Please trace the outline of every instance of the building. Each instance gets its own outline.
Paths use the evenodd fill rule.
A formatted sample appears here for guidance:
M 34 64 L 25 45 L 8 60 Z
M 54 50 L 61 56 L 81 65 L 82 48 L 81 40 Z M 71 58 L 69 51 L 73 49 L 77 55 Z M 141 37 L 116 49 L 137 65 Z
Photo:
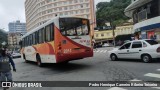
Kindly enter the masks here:
M 8 25 L 9 29 L 9 33 L 20 33 L 24 35 L 26 32 L 26 23 L 22 23 L 18 20 L 15 22 L 10 22 Z
M 160 40 L 160 0 L 133 0 L 131 4 L 125 9 L 125 12 L 124 10 L 126 16 L 133 18 L 134 24 L 134 28 L 136 36 L 137 39 L 141 39 L 139 38 L 146 39 L 153 39 Z
M 1 43 L 7 42 L 7 32 L 6 32 L 2 29 L 0 29 L 0 48 L 1 48 L 3 44 Z
M 95 27 L 96 20 L 95 18 L 94 1 L 95 0 L 26 0 L 25 3 L 26 22 L 27 24 L 27 31 L 29 31 L 42 24 L 55 17 L 60 16 L 75 16 L 82 17 L 90 19 L 90 23 L 92 24 L 92 30 L 94 26 Z
M 10 48 L 11 49 L 15 49 L 13 50 L 18 49 L 20 48 L 19 43 L 21 39 L 22 35 L 22 34 L 18 32 L 16 33 L 9 33 L 8 36 L 8 44 Z
M 113 30 L 96 30 L 94 33 L 94 37 L 97 42 L 102 42 L 111 41 L 112 43 L 113 39 Z M 114 29 L 115 35 L 115 37 L 119 35 L 123 35 L 132 34 L 134 33 L 133 26 L 133 24 L 132 23 L 128 23 L 126 24 L 125 24 L 121 26 L 117 26 L 115 30 Z

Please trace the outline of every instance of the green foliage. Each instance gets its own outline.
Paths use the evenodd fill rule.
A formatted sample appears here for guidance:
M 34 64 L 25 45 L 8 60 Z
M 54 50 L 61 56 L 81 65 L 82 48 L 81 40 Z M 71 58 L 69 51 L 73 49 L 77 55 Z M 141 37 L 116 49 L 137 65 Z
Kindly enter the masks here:
M 116 26 L 121 24 L 125 22 L 125 21 L 129 19 L 129 18 L 124 15 L 124 12 L 125 8 L 132 2 L 129 0 L 112 0 L 109 2 L 101 2 L 97 4 L 97 10 L 96 14 L 97 18 L 97 25 L 100 26 L 104 26 L 105 24 L 105 22 L 109 22 L 113 25 L 111 26 Z
M 1 44 L 5 41 L 7 44 L 7 34 L 0 29 L 0 48 L 3 46 Z

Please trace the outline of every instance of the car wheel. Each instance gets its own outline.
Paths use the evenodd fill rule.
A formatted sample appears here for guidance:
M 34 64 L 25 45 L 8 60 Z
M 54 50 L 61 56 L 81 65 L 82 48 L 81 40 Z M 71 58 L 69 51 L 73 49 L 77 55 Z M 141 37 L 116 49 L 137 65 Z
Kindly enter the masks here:
M 140 58 L 144 61 L 143 62 L 147 63 L 151 62 L 152 58 L 151 56 L 146 54 L 147 55 L 142 55 L 142 58 Z
M 118 59 L 116 55 L 115 54 L 111 54 L 111 56 L 110 57 L 112 61 L 116 61 Z
M 37 61 L 37 65 L 40 67 L 44 66 L 43 65 L 41 61 L 41 60 L 39 53 L 36 57 Z

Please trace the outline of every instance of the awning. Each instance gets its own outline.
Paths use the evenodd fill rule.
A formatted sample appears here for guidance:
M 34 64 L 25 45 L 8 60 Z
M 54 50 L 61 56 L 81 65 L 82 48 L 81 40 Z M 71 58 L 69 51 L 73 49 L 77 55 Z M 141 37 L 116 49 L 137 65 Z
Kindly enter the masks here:
M 126 8 L 124 12 L 126 16 L 131 17 L 132 17 L 133 12 L 136 8 L 140 7 L 145 4 L 153 0 L 137 0 L 132 3 Z

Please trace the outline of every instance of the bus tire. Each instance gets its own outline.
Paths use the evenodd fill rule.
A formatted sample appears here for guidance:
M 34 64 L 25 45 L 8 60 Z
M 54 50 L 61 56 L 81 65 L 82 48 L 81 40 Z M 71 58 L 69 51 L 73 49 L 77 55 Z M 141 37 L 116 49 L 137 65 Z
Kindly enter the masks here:
M 27 61 L 24 53 L 23 55 L 23 59 L 25 60 L 25 63 L 28 63 L 28 59 Z
M 65 62 L 61 62 L 61 64 L 68 64 L 70 62 L 68 61 L 63 61 Z
M 39 67 L 43 67 L 43 65 L 41 61 L 41 58 L 39 54 L 36 55 L 37 64 Z

